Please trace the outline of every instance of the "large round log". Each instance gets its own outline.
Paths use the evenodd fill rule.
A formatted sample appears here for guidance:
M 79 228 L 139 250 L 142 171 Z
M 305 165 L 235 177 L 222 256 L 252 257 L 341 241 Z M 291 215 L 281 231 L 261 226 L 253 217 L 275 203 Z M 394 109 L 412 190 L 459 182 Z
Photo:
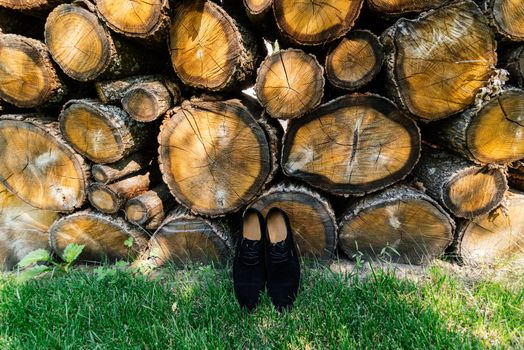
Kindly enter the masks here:
M 486 0 L 486 5 L 489 16 L 497 31 L 500 34 L 505 38 L 516 41 L 524 41 L 524 7 L 521 0 Z
M 178 6 L 170 28 L 169 45 L 173 67 L 180 79 L 186 84 L 198 88 L 214 91 L 218 91 L 238 87 L 253 75 L 256 66 L 257 48 L 256 42 L 249 32 L 238 23 L 218 5 L 210 1 L 199 0 L 194 2 L 186 2 Z
M 414 167 L 419 157 L 420 149 L 420 132 L 415 122 L 405 116 L 388 100 L 376 94 L 343 96 L 323 105 L 307 116 L 293 121 L 288 126 L 283 147 L 281 163 L 285 174 L 307 182 L 313 186 L 338 195 L 362 195 L 388 186 L 404 178 Z
M 400 106 L 426 122 L 444 118 L 464 110 L 473 103 L 476 94 L 492 75 L 497 59 L 494 35 L 481 11 L 473 1 L 465 0 L 452 3 L 437 10 L 428 12 L 413 20 L 399 19 L 382 37 L 388 52 L 387 59 L 391 93 Z
M 125 206 L 126 219 L 135 224 L 140 225 L 149 230 L 156 230 L 164 220 L 167 214 L 176 204 L 176 202 L 172 196 L 168 188 L 164 183 L 146 192 L 128 200 Z
M 169 118 L 164 121 L 158 138 L 159 144 L 159 162 L 164 181 L 169 187 L 172 193 L 179 202 L 196 213 L 212 216 L 219 216 L 239 210 L 252 200 L 272 177 L 272 155 L 267 135 L 262 127 L 248 110 L 237 101 L 212 102 L 186 101 L 169 112 Z
M 334 213 L 328 201 L 318 193 L 304 186 L 285 183 L 280 183 L 262 194 L 252 206 L 266 215 L 270 208 L 274 207 L 278 207 L 285 211 L 289 216 L 294 240 L 300 255 L 305 257 L 319 259 L 327 259 L 331 258 L 336 246 L 337 236 L 337 227 Z
M 88 175 L 88 169 L 82 157 L 75 152 L 61 137 L 57 122 L 52 119 L 46 119 L 37 115 L 5 115 L 0 118 L 0 181 L 11 191 L 24 201 L 34 207 L 41 209 L 62 212 L 70 212 L 82 206 L 85 201 Z
M 445 4 L 447 0 L 377 0 L 367 0 L 367 3 L 370 9 L 374 11 L 384 15 L 388 17 L 401 15 L 407 13 L 419 13 L 430 9 L 434 9 L 439 7 Z
M 79 258 L 79 261 L 103 261 L 106 259 L 110 261 L 134 259 L 139 253 L 139 252 L 147 246 L 147 241 L 148 233 L 139 227 L 131 225 L 121 218 L 98 213 L 90 210 L 85 210 L 64 217 L 57 221 L 50 227 L 49 240 L 52 249 L 61 256 L 68 244 L 73 243 L 85 246 Z M 126 241 L 132 243 L 129 247 Z M 131 236 L 132 242 L 129 241 Z
M 60 101 L 64 95 L 66 91 L 65 87 L 60 81 L 55 69 L 52 64 L 47 48 L 42 42 L 22 36 L 13 34 L 0 34 L 0 98 L 18 107 L 25 108 L 30 108 L 39 106 L 45 103 L 55 103 Z
M 349 257 L 356 257 L 363 254 L 372 258 L 381 258 L 400 263 L 420 264 L 428 262 L 444 253 L 445 249 L 449 246 L 453 238 L 454 222 L 450 216 L 442 209 L 438 203 L 425 194 L 407 186 L 394 186 L 383 191 L 360 199 L 349 206 L 339 222 L 339 236 L 340 246 Z

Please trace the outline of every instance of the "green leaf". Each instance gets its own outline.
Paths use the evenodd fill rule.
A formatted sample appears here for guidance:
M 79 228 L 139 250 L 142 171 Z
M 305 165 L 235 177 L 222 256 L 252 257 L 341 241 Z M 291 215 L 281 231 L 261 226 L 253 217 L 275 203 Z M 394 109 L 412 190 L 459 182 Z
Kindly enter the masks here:
M 121 260 L 118 261 L 114 263 L 115 267 L 127 267 L 129 264 L 129 262 Z
M 124 245 L 129 248 L 131 248 L 133 245 L 134 240 L 132 236 L 131 236 L 124 241 Z
M 52 270 L 52 268 L 48 266 L 42 265 L 38 265 L 25 270 L 24 271 L 17 275 L 16 280 L 21 283 L 23 283 L 27 282 L 27 281 Z
M 38 249 L 33 251 L 32 251 L 25 256 L 18 264 L 19 268 L 24 268 L 32 264 L 39 262 L 46 262 L 50 260 L 50 256 L 48 251 L 44 249 Z
M 73 243 L 69 243 L 64 250 L 63 257 L 64 261 L 68 264 L 72 264 L 79 256 L 83 250 L 84 249 L 84 245 L 80 245 Z

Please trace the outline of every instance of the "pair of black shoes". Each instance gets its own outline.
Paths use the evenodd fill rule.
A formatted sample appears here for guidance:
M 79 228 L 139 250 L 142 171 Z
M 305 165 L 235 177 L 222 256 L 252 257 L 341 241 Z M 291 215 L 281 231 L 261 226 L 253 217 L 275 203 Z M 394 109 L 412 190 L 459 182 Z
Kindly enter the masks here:
M 265 219 L 259 211 L 253 208 L 249 208 L 244 212 L 242 228 L 242 236 L 238 243 L 233 265 L 233 279 L 236 298 L 241 306 L 251 311 L 255 308 L 259 301 L 261 292 L 267 287 L 268 294 L 278 311 L 282 311 L 292 305 L 296 297 L 300 280 L 300 265 L 293 239 L 289 219 L 285 212 L 277 208 L 271 208 Z

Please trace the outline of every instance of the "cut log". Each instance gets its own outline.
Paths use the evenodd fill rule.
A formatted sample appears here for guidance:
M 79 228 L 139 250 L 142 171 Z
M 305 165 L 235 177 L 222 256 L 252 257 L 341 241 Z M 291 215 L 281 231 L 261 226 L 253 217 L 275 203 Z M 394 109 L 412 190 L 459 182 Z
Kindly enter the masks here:
M 102 213 L 111 214 L 117 213 L 121 209 L 122 209 L 127 200 L 145 192 L 149 190 L 155 177 L 149 172 L 144 174 L 137 174 L 110 184 L 96 183 L 91 184 L 88 189 L 88 198 L 91 204 Z
M 487 265 L 498 266 L 506 264 L 514 264 L 521 267 L 524 262 L 524 193 L 516 191 L 509 191 L 508 195 L 506 208 L 500 207 L 491 213 L 480 216 L 470 221 L 463 220 L 457 227 L 457 235 L 459 243 L 457 252 L 464 264 L 477 266 L 480 265 Z
M 62 212 L 70 212 L 82 206 L 85 201 L 88 175 L 88 169 L 82 157 L 75 152 L 62 138 L 55 120 L 46 119 L 38 115 L 5 115 L 0 118 L 0 180 L 7 188 L 21 199 L 32 206 L 39 209 Z
M 498 33 L 502 35 L 504 38 L 515 41 L 524 41 L 524 7 L 521 0 L 486 0 L 486 5 L 490 20 L 491 20 Z
M 238 88 L 255 73 L 257 54 L 257 45 L 255 40 L 248 31 L 232 18 L 218 5 L 210 1 L 197 0 L 193 2 L 186 2 L 178 6 L 170 29 L 169 42 L 169 48 L 173 67 L 179 78 L 186 84 L 193 87 L 214 91 L 219 91 L 231 88 Z
M 384 53 L 382 45 L 377 37 L 371 32 L 367 30 L 352 30 L 347 36 L 342 39 L 338 45 L 331 50 L 326 59 L 326 75 L 329 81 L 335 86 L 343 89 L 354 90 L 359 88 L 370 82 L 380 71 L 384 60 Z
M 149 230 L 156 230 L 164 220 L 168 212 L 174 207 L 176 203 L 170 192 L 168 187 L 164 184 L 161 184 L 149 191 L 128 200 L 125 207 L 126 219 L 131 222 L 142 226 Z
M 152 164 L 153 156 L 153 152 L 139 151 L 115 163 L 107 164 L 96 164 L 92 166 L 91 173 L 96 182 L 107 184 L 143 170 L 145 170 Z
M 0 6 L 5 8 L 14 10 L 23 11 L 24 13 L 41 14 L 48 12 L 56 6 L 60 4 L 65 2 L 65 0 L 0 0 Z
M 49 250 L 48 237 L 48 231 L 50 227 L 58 217 L 59 213 L 37 209 L 30 206 L 11 193 L 0 183 L 0 271 L 13 269 L 17 263 L 30 252 L 37 249 L 45 249 Z
M 524 90 L 508 88 L 500 95 L 483 104 L 479 110 L 475 108 L 469 110 L 458 116 L 444 120 L 432 126 L 428 136 L 453 151 L 480 164 L 498 163 L 503 164 L 510 163 L 524 158 Z
M 481 167 L 474 163 L 440 150 L 427 150 L 423 152 L 420 160 L 413 172 L 418 181 L 422 182 L 427 193 L 455 216 L 465 218 L 471 218 L 488 213 L 499 205 L 504 198 L 505 193 L 508 188 L 506 176 L 502 168 Z
M 239 210 L 251 201 L 271 179 L 273 174 L 271 149 L 265 131 L 248 110 L 237 101 L 213 102 L 184 101 L 182 105 L 168 112 L 169 118 L 164 121 L 158 139 L 159 145 L 159 162 L 164 181 L 169 187 L 171 192 L 179 202 L 196 213 L 211 216 L 219 216 Z
M 149 141 L 149 129 L 146 124 L 137 122 L 132 119 L 121 109 L 115 106 L 102 104 L 95 100 L 83 99 L 81 100 L 70 100 L 63 107 L 60 117 L 60 127 L 65 139 L 82 155 L 97 163 L 110 163 L 118 161 L 141 148 Z
M 453 219 L 442 209 L 438 203 L 425 194 L 407 186 L 393 186 L 381 192 L 364 197 L 349 206 L 339 223 L 339 236 L 340 246 L 349 257 L 355 257 L 361 254 L 372 258 L 387 259 L 392 262 L 401 263 L 420 264 L 428 262 L 444 253 L 445 249 L 449 246 L 453 239 L 454 223 Z
M 336 246 L 337 236 L 337 227 L 334 213 L 329 202 L 319 194 L 305 186 L 286 183 L 281 183 L 271 188 L 258 198 L 252 206 L 266 215 L 270 208 L 277 207 L 285 211 L 289 215 L 294 240 L 300 255 L 305 257 L 324 260 L 332 258 L 333 253 Z
M 68 244 L 73 243 L 85 246 L 78 261 L 97 262 L 108 260 L 108 261 L 127 260 L 135 258 L 139 253 L 143 249 L 147 246 L 147 241 L 148 233 L 139 227 L 131 225 L 121 218 L 102 214 L 89 210 L 85 210 L 64 217 L 54 223 L 50 228 L 49 241 L 52 248 L 58 255 L 62 256 L 64 250 Z M 130 238 L 132 238 L 132 246 L 127 246 Z
M 494 35 L 481 11 L 473 1 L 467 0 L 452 3 L 437 10 L 425 13 L 415 20 L 399 19 L 383 36 L 383 42 L 388 53 L 387 62 L 391 95 L 400 106 L 426 122 L 444 118 L 464 110 L 474 102 L 475 95 L 491 76 L 497 63 L 496 46 Z
M 407 13 L 419 13 L 431 9 L 435 9 L 445 4 L 449 0 L 415 0 L 417 1 L 409 0 L 367 0 L 367 3 L 370 9 L 374 11 L 384 15 L 388 17 L 401 15 Z
M 56 103 L 60 101 L 66 92 L 64 85 L 60 82 L 59 78 L 53 66 L 46 46 L 41 42 L 37 40 L 18 35 L 0 33 L 0 98 L 20 108 L 31 108 L 39 106 L 45 103 Z
M 94 5 L 85 0 L 78 1 L 73 4 L 63 4 L 57 7 L 49 14 L 45 26 L 45 41 L 54 60 L 62 69 L 65 73 L 75 80 L 88 81 L 98 78 L 115 78 L 121 76 L 136 74 L 141 68 L 140 62 L 143 61 L 144 54 L 130 44 L 119 40 L 111 36 L 110 32 L 94 13 Z
M 318 105 L 321 101 L 325 83 L 323 75 L 323 69 L 314 56 L 307 54 L 301 50 L 292 49 L 278 51 L 265 59 L 261 65 L 258 71 L 255 89 L 258 99 L 269 115 L 275 118 L 288 119 L 300 117 Z
M 243 0 L 245 8 L 249 18 L 256 23 L 258 18 L 264 18 L 267 14 L 271 12 L 273 0 Z
M 501 66 L 510 73 L 509 79 L 517 86 L 523 89 L 524 85 L 524 45 L 513 48 L 508 51 L 502 58 Z
M 311 185 L 337 195 L 362 195 L 388 186 L 404 178 L 415 166 L 420 154 L 420 132 L 415 122 L 405 116 L 388 100 L 377 95 L 360 95 L 356 94 L 338 98 L 318 108 L 313 113 L 289 123 L 284 142 L 281 163 L 285 174 L 307 182 Z
M 355 21 L 359 15 L 364 0 L 336 0 L 319 2 L 315 0 L 296 1 L 292 0 L 273 0 L 274 15 L 278 26 L 285 36 L 295 43 L 303 45 L 321 45 L 341 37 L 347 33 L 353 26 Z
M 164 42 L 166 38 L 170 22 L 169 13 L 170 9 L 168 0 L 96 0 L 97 13 L 105 22 L 109 28 L 118 33 L 127 36 L 142 39 L 147 43 L 159 44 Z
M 124 110 L 128 113 L 130 117 L 140 122 L 150 122 L 155 120 L 161 116 L 174 105 L 180 103 L 180 92 L 174 84 L 168 85 L 167 81 L 158 80 L 154 81 L 146 81 L 133 84 L 126 92 L 121 101 Z

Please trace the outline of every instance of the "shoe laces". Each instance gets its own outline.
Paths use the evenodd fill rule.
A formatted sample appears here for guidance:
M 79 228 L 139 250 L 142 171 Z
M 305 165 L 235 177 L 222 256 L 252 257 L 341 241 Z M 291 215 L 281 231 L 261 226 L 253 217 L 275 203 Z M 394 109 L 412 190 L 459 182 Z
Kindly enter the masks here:
M 286 241 L 282 241 L 270 245 L 269 254 L 272 262 L 275 263 L 279 263 L 284 262 L 288 260 L 288 247 L 286 243 Z
M 244 264 L 249 265 L 255 265 L 259 262 L 260 250 L 260 240 L 251 240 L 243 238 L 242 243 L 241 252 L 241 256 Z

